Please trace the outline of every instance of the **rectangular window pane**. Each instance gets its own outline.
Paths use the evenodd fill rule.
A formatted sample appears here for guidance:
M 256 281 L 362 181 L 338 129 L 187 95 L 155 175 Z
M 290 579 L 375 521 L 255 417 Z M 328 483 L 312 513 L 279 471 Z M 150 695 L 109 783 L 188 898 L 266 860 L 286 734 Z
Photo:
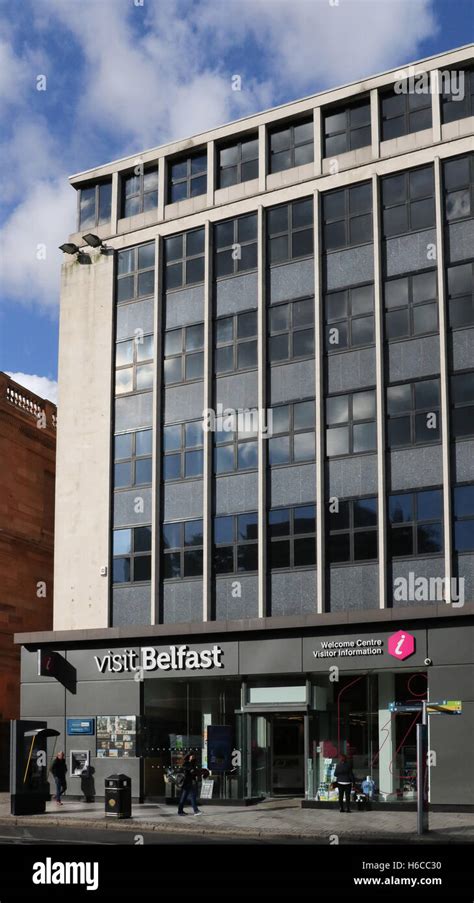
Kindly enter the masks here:
M 334 428 L 327 430 L 326 436 L 327 446 L 327 455 L 331 456 L 348 454 L 349 450 L 349 436 L 348 427 L 344 427 L 342 428 Z
M 291 567 L 290 566 L 290 544 L 289 540 L 281 541 L 271 542 L 269 546 L 269 566 L 271 570 Z
M 281 536 L 288 536 L 290 533 L 290 509 L 287 508 L 281 509 L 270 510 L 268 514 L 268 533 L 270 538 Z
M 377 446 L 376 431 L 376 423 L 365 423 L 363 424 L 355 424 L 353 428 L 353 449 L 354 453 L 359 453 L 367 451 L 375 450 Z
M 354 534 L 354 560 L 372 560 L 377 559 L 378 555 L 377 535 L 377 531 L 373 530 L 371 531 L 362 531 Z
M 301 567 L 314 566 L 316 562 L 316 544 L 314 538 L 306 537 L 307 538 L 295 539 L 294 542 L 294 567 Z

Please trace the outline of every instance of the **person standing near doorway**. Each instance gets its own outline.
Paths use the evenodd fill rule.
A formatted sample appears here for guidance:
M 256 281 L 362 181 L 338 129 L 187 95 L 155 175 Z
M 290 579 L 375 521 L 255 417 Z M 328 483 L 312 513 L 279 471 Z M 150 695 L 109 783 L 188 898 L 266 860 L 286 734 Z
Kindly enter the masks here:
M 355 779 L 352 768 L 345 755 L 341 755 L 339 763 L 336 766 L 334 777 L 338 789 L 339 797 L 340 812 L 351 812 L 350 803 L 350 797 L 353 784 L 355 784 Z M 344 811 L 344 796 L 346 799 L 346 803 L 347 807 Z
M 54 778 L 56 788 L 55 799 L 56 805 L 63 805 L 61 801 L 61 795 L 66 791 L 66 780 L 67 766 L 64 753 L 65 752 L 59 751 L 51 767 L 51 772 Z
M 190 797 L 194 815 L 200 815 L 202 814 L 197 805 L 197 788 L 200 772 L 197 766 L 195 754 L 189 753 L 185 756 L 182 768 L 184 773 L 184 777 L 179 798 L 178 807 L 178 815 L 183 816 L 187 814 L 184 811 L 184 806 L 189 795 Z

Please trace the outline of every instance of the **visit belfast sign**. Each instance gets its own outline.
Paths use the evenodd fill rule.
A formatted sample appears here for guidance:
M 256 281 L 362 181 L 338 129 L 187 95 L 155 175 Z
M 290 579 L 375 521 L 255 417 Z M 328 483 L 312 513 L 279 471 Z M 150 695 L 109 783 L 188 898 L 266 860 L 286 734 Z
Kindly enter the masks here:
M 111 650 L 101 656 L 94 656 L 97 667 L 100 673 L 146 672 L 161 671 L 170 672 L 202 670 L 206 671 L 223 668 L 223 659 L 224 650 L 216 644 L 209 648 L 193 649 L 186 645 L 171 645 L 165 648 L 143 647 L 139 650 L 129 649 L 118 652 Z

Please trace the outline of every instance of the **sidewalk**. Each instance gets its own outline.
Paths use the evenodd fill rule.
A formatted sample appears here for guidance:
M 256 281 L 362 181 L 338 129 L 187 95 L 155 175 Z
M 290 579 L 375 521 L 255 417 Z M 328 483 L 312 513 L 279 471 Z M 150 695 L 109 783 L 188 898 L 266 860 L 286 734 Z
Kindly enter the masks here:
M 91 829 L 106 828 L 113 831 L 162 831 L 168 834 L 175 832 L 179 834 L 223 836 L 232 837 L 238 842 L 239 837 L 270 840 L 306 838 L 321 843 L 337 842 L 331 836 L 337 835 L 340 843 L 366 843 L 421 842 L 416 833 L 416 813 L 399 811 L 352 812 L 350 818 L 336 810 L 301 809 L 301 799 L 271 799 L 250 807 L 222 806 L 204 806 L 202 817 L 192 817 L 192 810 L 187 806 L 189 816 L 185 818 L 178 817 L 174 806 L 162 804 L 134 804 L 132 811 L 133 817 L 126 821 L 104 816 L 104 802 L 88 804 L 66 799 L 62 808 L 47 802 L 45 815 L 15 817 L 10 815 L 9 794 L 0 794 L 0 824 L 72 826 Z M 430 832 L 422 838 L 426 843 L 474 843 L 474 813 L 436 813 L 430 813 Z

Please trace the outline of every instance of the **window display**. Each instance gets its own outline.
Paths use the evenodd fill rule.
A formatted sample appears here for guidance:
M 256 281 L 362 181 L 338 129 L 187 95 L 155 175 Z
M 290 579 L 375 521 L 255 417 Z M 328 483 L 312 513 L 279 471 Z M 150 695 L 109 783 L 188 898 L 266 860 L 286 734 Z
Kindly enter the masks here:
M 97 757 L 112 757 L 116 758 L 125 757 L 136 757 L 136 716 L 112 716 L 97 716 Z

